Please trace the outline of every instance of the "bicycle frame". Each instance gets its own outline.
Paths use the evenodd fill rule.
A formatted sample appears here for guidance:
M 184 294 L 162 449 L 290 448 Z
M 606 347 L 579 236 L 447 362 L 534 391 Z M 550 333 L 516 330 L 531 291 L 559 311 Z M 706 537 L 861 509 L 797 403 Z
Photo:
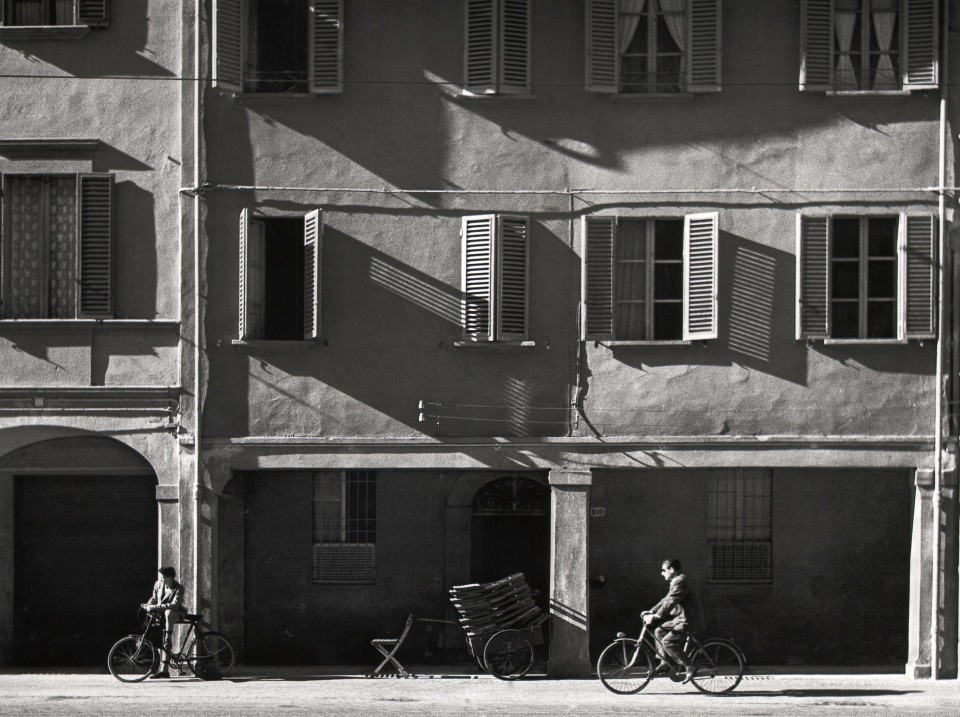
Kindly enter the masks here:
M 154 644 L 155 649 L 157 650 L 161 657 L 165 654 L 170 657 L 170 661 L 179 667 L 185 658 L 184 651 L 185 647 L 190 644 L 191 636 L 199 638 L 201 632 L 197 624 L 193 622 L 179 623 L 184 624 L 188 627 L 183 633 L 179 646 L 175 651 L 169 650 L 162 644 Z M 160 617 L 154 612 L 148 612 L 144 620 L 143 628 L 136 636 L 144 640 L 148 639 L 148 632 L 150 628 L 156 625 L 162 628 L 162 622 Z
M 667 662 L 671 665 L 678 660 L 668 651 L 663 643 L 649 627 L 644 623 L 640 634 L 636 641 L 636 646 L 627 667 L 633 667 L 641 650 L 645 647 L 652 649 L 655 655 L 667 656 Z M 693 635 L 687 634 L 683 650 L 687 652 L 697 649 L 701 645 Z M 624 633 L 618 633 L 617 639 L 633 642 L 632 638 L 628 638 Z M 682 662 L 679 666 L 685 668 L 686 664 Z

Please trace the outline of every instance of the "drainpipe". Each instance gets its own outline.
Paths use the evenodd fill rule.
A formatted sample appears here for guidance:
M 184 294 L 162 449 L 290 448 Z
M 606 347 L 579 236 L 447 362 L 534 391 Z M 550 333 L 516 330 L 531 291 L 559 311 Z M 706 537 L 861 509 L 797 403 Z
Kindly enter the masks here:
M 193 378 L 194 406 L 194 475 L 193 558 L 194 612 L 201 615 L 200 547 L 201 505 L 202 501 L 201 484 L 201 455 L 202 351 L 201 346 L 202 336 L 200 279 L 201 273 L 201 220 L 200 216 L 201 206 L 200 188 L 201 184 L 200 152 L 201 114 L 200 109 L 203 90 L 201 52 L 202 19 L 205 0 L 194 0 L 193 39 L 194 48 L 193 67 L 194 89 L 192 126 L 193 136 L 193 239 L 194 349 L 194 374 Z
M 948 81 L 949 0 L 942 0 L 942 32 L 939 120 L 938 197 L 938 288 L 936 356 L 936 390 L 934 444 L 933 542 L 932 605 L 930 633 L 931 645 L 931 677 L 938 680 L 940 671 L 939 629 L 941 577 L 942 564 L 941 551 L 943 540 L 940 529 L 942 499 L 944 388 L 944 354 L 946 301 L 944 296 L 946 243 L 946 171 L 948 134 L 947 115 Z

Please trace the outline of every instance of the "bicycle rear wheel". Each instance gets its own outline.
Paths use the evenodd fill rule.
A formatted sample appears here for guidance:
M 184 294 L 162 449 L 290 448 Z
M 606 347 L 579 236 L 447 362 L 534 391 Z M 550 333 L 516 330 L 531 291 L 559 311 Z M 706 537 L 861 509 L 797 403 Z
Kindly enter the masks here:
M 619 639 L 607 646 L 598 658 L 597 669 L 598 678 L 607 689 L 617 694 L 635 694 L 644 688 L 653 676 L 653 660 L 649 650 L 644 647 L 638 647 L 638 641 L 629 639 Z
M 694 686 L 703 693 L 717 695 L 729 693 L 739 684 L 743 677 L 744 663 L 741 652 L 737 646 L 725 640 L 715 639 L 704 641 L 691 657 L 691 667 L 694 671 L 693 682 Z
M 124 682 L 137 682 L 146 679 L 154 669 L 157 663 L 157 657 L 156 650 L 144 636 L 129 636 L 121 639 L 113 645 L 108 654 L 107 663 L 110 673 L 117 679 Z
M 187 649 L 187 662 L 192 672 L 201 679 L 208 680 L 220 679 L 228 674 L 234 666 L 236 661 L 236 653 L 230 641 L 223 635 L 217 632 L 204 632 L 192 641 Z

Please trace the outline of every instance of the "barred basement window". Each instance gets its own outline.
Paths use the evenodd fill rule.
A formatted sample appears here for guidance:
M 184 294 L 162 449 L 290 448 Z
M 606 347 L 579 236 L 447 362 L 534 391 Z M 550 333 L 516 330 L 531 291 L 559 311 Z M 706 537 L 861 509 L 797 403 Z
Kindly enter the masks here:
M 714 472 L 709 478 L 708 493 L 708 536 L 709 558 L 708 581 L 718 583 L 769 583 L 772 579 L 772 476 L 769 470 L 735 469 Z
M 331 583 L 372 584 L 376 582 L 376 536 L 377 530 L 376 471 L 324 471 L 314 475 L 313 534 L 313 583 Z
M 3 319 L 53 319 L 108 318 L 112 316 L 111 260 L 113 223 L 112 210 L 114 177 L 110 174 L 70 174 L 66 175 L 6 175 L 3 179 L 3 231 L 0 243 L 2 274 L 0 282 Z

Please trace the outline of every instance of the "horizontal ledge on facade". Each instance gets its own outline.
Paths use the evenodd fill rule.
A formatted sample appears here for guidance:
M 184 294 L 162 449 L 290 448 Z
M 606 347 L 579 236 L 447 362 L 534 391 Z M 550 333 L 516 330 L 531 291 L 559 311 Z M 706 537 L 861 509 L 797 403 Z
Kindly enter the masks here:
M 688 346 L 693 345 L 694 341 L 682 340 L 648 341 L 628 340 L 611 340 L 592 338 L 588 338 L 584 341 L 607 347 L 646 347 L 669 346 Z
M 822 343 L 825 345 L 833 345 L 846 346 L 855 345 L 906 345 L 910 343 L 910 340 L 904 339 L 831 339 L 806 339 L 810 343 Z
M 880 97 L 886 96 L 899 97 L 908 96 L 915 91 L 907 89 L 898 89 L 896 90 L 828 90 L 824 91 L 825 95 L 831 97 L 857 97 L 861 96 Z
M 181 324 L 179 319 L 96 319 L 84 318 L 82 319 L 0 319 L 0 329 L 13 328 L 46 328 L 57 329 L 69 327 L 84 327 L 97 326 L 121 328 L 138 327 L 176 327 Z
M 527 348 L 536 348 L 537 342 L 532 340 L 514 341 L 509 340 L 503 341 L 479 341 L 462 340 L 454 342 L 454 346 L 458 348 L 475 348 L 498 349 Z
M 230 342 L 232 346 L 253 350 L 270 350 L 287 351 L 308 350 L 317 347 L 318 345 L 323 346 L 327 345 L 326 341 L 322 339 L 304 340 L 255 340 L 235 339 Z
M 0 26 L 0 41 L 37 40 L 56 40 L 79 39 L 90 33 L 91 27 L 87 25 L 51 25 L 49 26 Z
M 555 447 L 608 448 L 619 450 L 626 448 L 665 450 L 674 447 L 700 447 L 714 449 L 729 447 L 756 446 L 770 448 L 781 446 L 817 447 L 884 447 L 895 446 L 899 448 L 928 447 L 934 443 L 933 435 L 901 436 L 878 436 L 722 436 L 707 438 L 700 436 L 626 437 L 597 438 L 583 437 L 490 440 L 457 438 L 448 440 L 417 437 L 297 437 L 255 436 L 233 437 L 205 437 L 202 442 L 204 446 L 262 446 L 341 447 L 360 446 L 401 448 L 447 448 L 480 447 L 493 449 L 524 448 L 543 446 Z
M 15 139 L 0 139 L 0 155 L 6 156 L 29 155 L 41 153 L 46 154 L 92 154 L 100 144 L 98 139 L 44 138 L 17 138 Z
M 0 398 L 7 398 L 19 396 L 30 397 L 38 396 L 49 397 L 56 397 L 61 396 L 73 398 L 89 396 L 98 398 L 102 398 L 108 395 L 121 395 L 125 397 L 138 396 L 160 398 L 180 396 L 184 390 L 179 386 L 0 386 Z

